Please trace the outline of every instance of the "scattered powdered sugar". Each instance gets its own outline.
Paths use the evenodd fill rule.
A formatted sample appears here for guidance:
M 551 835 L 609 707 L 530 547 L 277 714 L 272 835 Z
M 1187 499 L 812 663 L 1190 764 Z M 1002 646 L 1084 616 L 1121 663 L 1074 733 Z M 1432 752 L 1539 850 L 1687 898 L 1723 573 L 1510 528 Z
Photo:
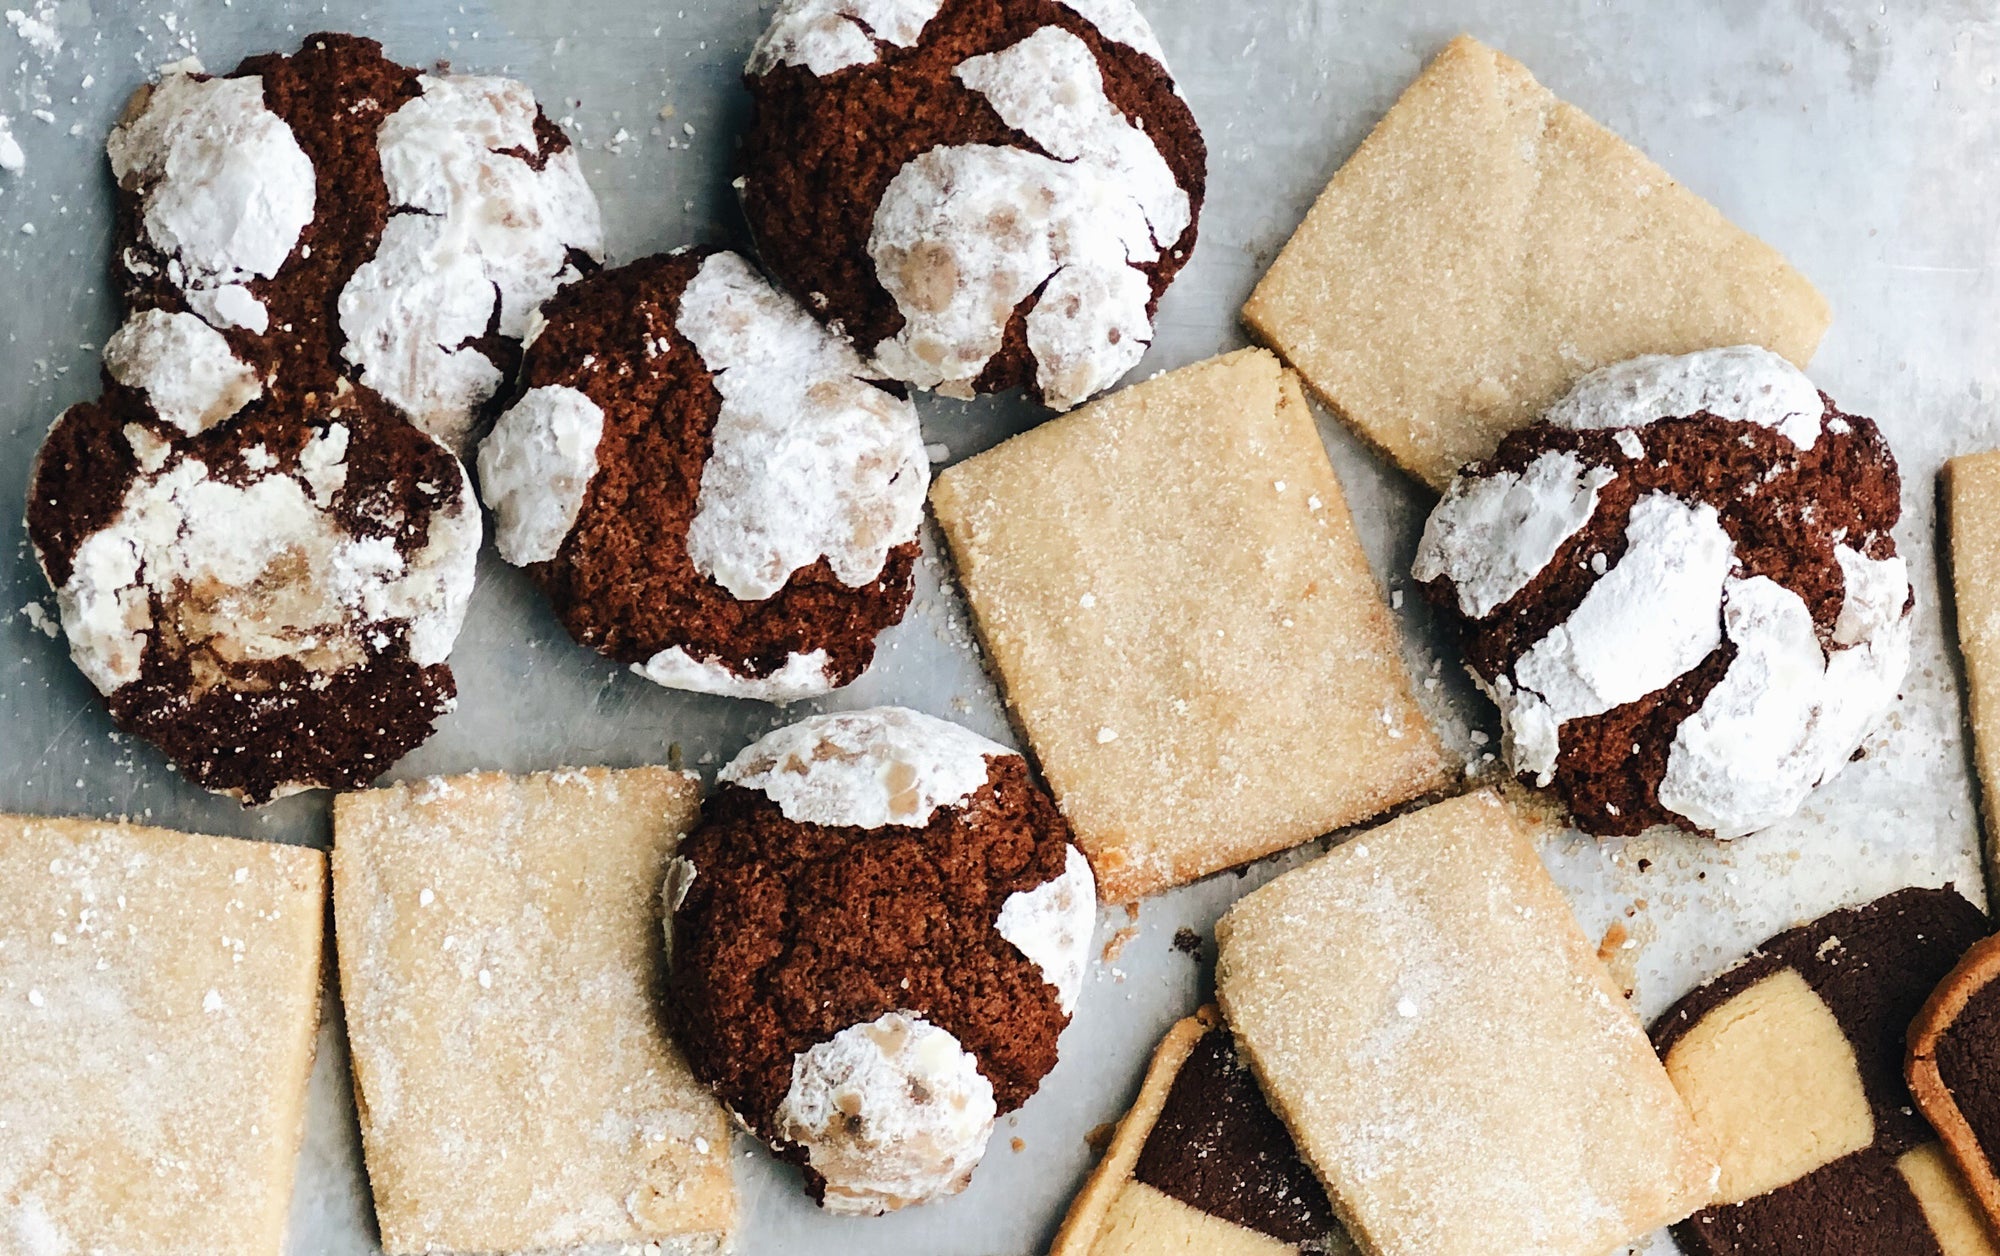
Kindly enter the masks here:
M 875 1215 L 962 1191 L 986 1149 L 998 1111 L 991 1085 L 955 1037 L 913 1012 L 895 1012 L 846 1029 L 795 1057 L 791 1087 L 773 1116 L 779 1136 L 805 1148 L 812 1168 L 827 1180 L 823 1208 L 840 1215 Z
M 940 807 L 958 806 L 989 781 L 988 759 L 1014 753 L 953 723 L 903 708 L 885 707 L 819 715 L 770 733 L 743 751 L 720 774 L 719 780 L 766 793 L 792 822 L 876 829 L 890 825 L 924 827 Z
M 375 257 L 357 271 L 338 301 L 347 359 L 361 368 L 364 381 L 453 448 L 462 448 L 478 409 L 500 386 L 500 370 L 467 342 L 486 334 L 497 307 L 499 334 L 519 339 L 528 333 L 535 309 L 575 274 L 569 253 L 602 254 L 601 215 L 572 148 L 549 154 L 539 171 L 522 154 L 542 154 L 534 97 L 522 83 L 492 76 L 421 76 L 422 93 L 386 119 L 379 132 L 381 169 L 395 210 Z
M 151 309 L 133 313 L 105 345 L 103 356 L 107 371 L 117 383 L 143 392 L 160 417 L 192 437 L 229 419 L 264 391 L 254 370 L 235 356 L 224 336 L 194 314 Z
M 1893 703 L 1910 663 L 1912 629 L 1905 610 L 1910 588 L 1901 558 L 1877 563 L 1843 549 L 1841 563 L 1850 573 L 1848 599 L 1841 616 L 1844 634 L 1853 638 L 1829 653 L 1820 642 L 1810 610 L 1797 594 L 1764 577 L 1729 582 L 1723 620 L 1738 655 L 1700 710 L 1679 727 L 1658 796 L 1661 804 L 1723 839 L 1747 836 L 1795 813 L 1812 790 L 1841 771 L 1862 739 Z
M 784 0 L 754 47 L 746 69 L 750 75 L 763 75 L 781 64 L 806 67 L 815 76 L 825 76 L 847 67 L 876 62 L 878 41 L 905 48 L 917 44 L 924 29 L 942 7 L 942 0 Z
M 11 129 L 11 120 L 5 115 L 0 115 L 0 169 L 10 174 L 19 174 L 26 168 L 26 157 Z
M 713 372 L 722 401 L 686 542 L 693 566 L 742 601 L 761 601 L 779 592 L 795 572 L 825 557 L 837 578 L 852 588 L 878 579 L 892 549 L 917 539 L 929 484 L 929 464 L 915 407 L 860 378 L 866 368 L 851 348 L 820 325 L 803 307 L 773 288 L 733 252 L 710 255 L 681 296 L 677 326 Z
M 1641 427 L 1663 418 L 1686 417 L 1704 411 L 1727 420 L 1752 423 L 1775 430 L 1801 448 L 1810 450 L 1817 442 L 1825 417 L 1825 403 L 1810 379 L 1783 357 L 1752 344 L 1679 355 L 1645 355 L 1586 374 L 1544 417 L 1552 425 L 1573 430 Z
M 826 695 L 837 687 L 829 673 L 830 657 L 824 649 L 790 654 L 780 669 L 764 677 L 746 677 L 716 659 L 698 659 L 678 645 L 654 654 L 644 665 L 635 665 L 632 671 L 664 687 L 729 697 L 783 704 Z
M 1061 876 L 1034 889 L 1014 893 L 1005 901 L 997 920 L 997 932 L 1040 968 L 1046 981 L 1058 991 L 1060 1006 L 1065 1014 L 1073 1013 L 1082 989 L 1095 922 L 1096 884 L 1088 861 L 1073 844 L 1066 847 L 1065 870 Z
M 481 495 L 496 518 L 496 545 L 502 558 L 517 566 L 554 559 L 580 513 L 588 487 L 598 470 L 597 451 L 602 435 L 604 411 L 583 392 L 565 385 L 535 387 L 498 420 L 478 450 Z
M 146 236 L 169 260 L 169 275 L 195 312 L 216 326 L 239 326 L 260 334 L 268 329 L 268 312 L 245 286 L 251 279 L 276 275 L 314 215 L 316 188 L 314 168 L 285 122 L 265 106 L 261 77 L 200 79 L 175 70 L 151 89 L 140 114 L 114 128 L 105 147 L 120 186 L 140 195 Z
M 942 146 L 928 151 L 899 170 L 877 208 L 869 248 L 879 279 L 906 319 L 902 331 L 874 348 L 878 363 L 894 377 L 951 395 L 965 395 L 1002 344 L 1007 324 L 1022 300 L 1042 292 L 1026 321 L 1043 399 L 1056 410 L 1068 409 L 1109 386 L 1138 363 L 1152 337 L 1149 279 L 1137 266 L 1153 262 L 1191 223 L 1191 203 L 1150 137 L 1121 114 L 1105 95 L 1101 70 L 1085 42 L 1066 30 L 1047 26 L 1007 50 L 966 60 L 956 73 L 968 87 L 986 96 L 1003 120 L 1032 139 L 1046 154 L 989 145 Z
M 133 481 L 113 521 L 83 541 L 57 599 L 74 660 L 101 692 L 109 694 L 140 677 L 156 599 L 165 607 L 181 640 L 227 662 L 246 663 L 292 658 L 313 671 L 331 673 L 364 661 L 364 638 L 388 621 L 406 621 L 410 654 L 420 666 L 444 662 L 470 600 L 480 527 L 464 483 L 456 507 L 434 515 L 426 548 L 410 563 L 387 538 L 356 539 L 315 498 L 344 480 L 345 427 L 336 423 L 316 436 L 302 457 L 300 475 L 269 475 L 242 486 L 213 479 L 204 463 L 190 457 Z
M 1485 477 L 1459 477 L 1430 517 L 1413 566 L 1413 578 L 1424 584 L 1444 577 L 1452 581 L 1461 611 L 1473 620 L 1483 619 L 1522 591 L 1547 566 L 1564 543 L 1577 534 L 1595 514 L 1601 490 L 1617 478 L 1616 471 L 1586 466 L 1573 451 L 1544 453 L 1522 472 L 1504 472 Z
M 1591 589 L 1575 612 L 1523 655 L 1507 677 L 1489 688 L 1503 716 L 1509 760 L 1517 771 L 1536 774 L 1544 787 L 1551 782 L 1560 750 L 1559 726 L 1568 720 L 1601 714 L 1662 688 L 1704 660 L 1722 641 L 1718 612 L 1736 548 L 1712 506 L 1687 504 L 1669 495 L 1654 493 L 1635 503 L 1627 526 L 1628 551 Z

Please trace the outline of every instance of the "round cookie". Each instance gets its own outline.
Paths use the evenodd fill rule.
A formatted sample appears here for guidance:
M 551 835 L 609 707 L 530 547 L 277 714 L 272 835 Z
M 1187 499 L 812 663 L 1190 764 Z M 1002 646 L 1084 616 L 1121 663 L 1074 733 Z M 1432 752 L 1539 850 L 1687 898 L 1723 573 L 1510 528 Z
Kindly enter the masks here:
M 650 258 L 573 284 L 548 303 L 523 365 L 520 396 L 480 446 L 479 476 L 503 558 L 528 568 L 575 639 L 668 687 L 783 702 L 824 694 L 857 679 L 872 661 L 877 634 L 900 620 L 908 605 L 930 472 L 918 418 L 909 401 L 868 381 L 859 357 L 735 254 L 703 250 Z
M 1588 375 L 1535 426 L 1509 436 L 1492 458 L 1464 469 L 1429 520 L 1413 574 L 1459 624 L 1473 676 L 1501 709 L 1507 763 L 1526 780 L 1558 791 L 1583 829 L 1602 835 L 1630 835 L 1661 824 L 1732 839 L 1791 817 L 1816 787 L 1839 772 L 1896 699 L 1910 660 L 1913 589 L 1891 533 L 1900 516 L 1900 480 L 1894 458 L 1873 421 L 1844 414 L 1783 358 L 1749 346 L 1629 361 Z
M 283 414 L 262 402 L 205 426 L 256 386 L 199 318 L 157 313 L 128 325 L 107 355 L 113 380 L 102 399 L 74 407 L 53 428 L 33 472 L 27 523 L 77 664 L 102 694 L 118 726 L 155 744 L 196 784 L 256 804 L 312 787 L 363 787 L 427 737 L 456 694 L 447 659 L 472 590 L 482 522 L 459 460 L 366 390 L 344 387 Z
M 386 60 L 374 40 L 327 33 L 308 36 L 298 54 L 251 57 L 230 76 L 212 77 L 184 64 L 136 94 L 106 144 L 120 192 L 115 274 L 129 309 L 194 313 L 216 330 L 263 381 L 274 405 L 288 412 L 341 375 L 376 391 L 425 430 L 460 451 L 515 364 L 532 312 L 564 282 L 593 267 L 603 244 L 599 211 L 567 139 L 539 110 L 527 87 L 502 77 L 420 73 Z
M 744 151 L 743 203 L 765 264 L 804 304 L 847 335 L 890 377 L 957 397 L 1022 387 L 1053 409 L 1066 410 L 1109 387 L 1136 365 L 1151 340 L 1157 302 L 1193 250 L 1205 188 L 1206 150 L 1195 119 L 1176 88 L 1155 35 L 1129 0 L 783 0 L 745 71 L 755 108 Z
M 1081 991 L 1095 915 L 1095 881 L 1050 798 L 1031 778 L 1024 758 L 944 721 L 893 707 L 815 717 L 765 736 L 726 767 L 698 827 L 681 845 L 667 883 L 669 961 L 667 1017 L 694 1070 L 752 1132 L 804 1169 L 809 1193 L 831 1212 L 875 1215 L 963 1190 L 997 1119 L 1025 1103 L 1057 1060 L 1057 1041 Z
M 105 145 L 120 190 L 115 271 L 128 317 L 104 348 L 105 395 L 73 409 L 54 426 L 33 470 L 27 522 L 76 658 L 123 728 L 158 744 L 195 782 L 255 803 L 314 786 L 363 786 L 424 739 L 456 693 L 446 661 L 469 599 L 482 523 L 455 451 L 518 361 L 518 341 L 538 303 L 592 262 L 602 231 L 574 154 L 522 85 L 500 78 L 423 74 L 385 60 L 374 41 L 321 33 L 291 56 L 256 56 L 226 77 L 184 63 L 136 94 Z

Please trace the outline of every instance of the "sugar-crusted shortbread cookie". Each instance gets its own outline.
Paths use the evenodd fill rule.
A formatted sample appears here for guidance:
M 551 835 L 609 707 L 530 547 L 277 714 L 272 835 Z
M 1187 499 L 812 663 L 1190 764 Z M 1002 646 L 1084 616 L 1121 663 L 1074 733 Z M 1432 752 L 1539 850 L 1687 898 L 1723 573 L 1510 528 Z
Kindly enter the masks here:
M 783 0 L 753 53 L 745 76 L 755 105 L 739 187 L 760 252 L 777 277 L 816 313 L 844 331 L 891 377 L 956 396 L 1024 387 L 1053 409 L 1066 410 L 1110 386 L 1137 364 L 1152 339 L 1154 307 L 1193 249 L 1205 184 L 1206 148 L 1145 18 L 1126 0 Z
M 1528 824 L 1490 791 L 1439 804 L 1362 835 L 1241 901 L 1219 924 L 1218 997 L 1238 1042 L 1360 1247 L 1379 1256 L 1430 1256 L 1442 1252 L 1532 1252 L 1548 1256 L 1596 1256 L 1681 1218 L 1713 1197 L 1717 1167 L 1646 1038 L 1539 859 Z
M 1902 513 L 1897 462 L 1873 421 L 1844 414 L 1787 361 L 1752 345 L 1672 357 L 1644 357 L 1587 375 L 1537 425 L 1508 435 L 1492 458 L 1464 468 L 1430 518 L 1412 572 L 1461 630 L 1474 679 L 1501 709 L 1507 764 L 1527 781 L 1557 790 L 1582 828 L 1601 835 L 1634 834 L 1661 823 L 1735 839 L 1792 816 L 1816 787 L 1838 774 L 1896 701 L 1910 660 L 1914 592 L 1892 532 Z
M 520 396 L 486 438 L 478 455 L 482 494 L 495 513 L 500 554 L 531 571 L 576 639 L 667 686 L 784 702 L 819 695 L 857 679 L 873 657 L 877 634 L 900 620 L 909 600 L 930 469 L 916 412 L 907 400 L 874 384 L 856 353 L 733 253 L 697 250 L 647 259 L 573 284 L 545 306 L 523 365 Z
M 1096 901 L 1089 865 L 1070 842 L 1068 828 L 1019 755 L 945 721 L 896 707 L 818 716 L 770 734 L 733 759 L 666 879 L 671 966 L 665 1010 L 695 1070 L 752 1131 L 805 1170 L 809 1192 L 830 1212 L 866 1216 L 920 1204 L 964 1189 L 984 1152 L 997 1117 L 1021 1107 L 1056 1062 L 1057 1039 L 1075 1007 L 1086 974 Z
M 326 876 L 324 856 L 312 850 L 90 821 L 0 817 L 0 1250 L 28 1256 L 94 1252 L 181 1256 L 281 1256 L 317 1035 Z
M 659 886 L 682 835 L 695 822 L 700 785 L 678 770 L 569 770 L 516 778 L 496 773 L 414 782 L 337 799 L 332 867 L 340 972 L 369 1179 L 386 1252 L 411 1254 L 624 1250 L 657 1243 L 669 1254 L 724 1251 L 737 1220 L 727 1116 L 691 1074 L 661 1023 L 656 998 L 661 963 Z
M 1075 1199 L 1050 1256 L 1343 1256 L 1353 1250 L 1332 1213 L 1323 1187 L 1302 1162 L 1283 1123 L 1271 1112 L 1218 1012 L 1209 1007 L 1175 1025 L 1157 1048 L 1139 1093 L 1086 1186 Z
M 932 498 L 981 636 L 1015 715 L 1095 869 L 1106 901 L 1133 900 L 1356 823 L 1447 783 L 1441 747 L 1415 704 L 1390 613 L 1359 544 L 1343 495 L 1298 385 L 1267 352 L 1251 350 L 1199 364 L 1135 386 L 969 460 L 940 476 Z
M 1830 320 L 1826 301 L 1773 250 L 1734 226 L 1632 147 L 1545 89 L 1518 63 L 1467 37 L 1445 47 L 1335 177 L 1243 310 L 1250 329 L 1280 352 L 1345 422 L 1411 473 L 1442 490 L 1462 464 L 1488 456 L 1503 434 L 1530 421 L 1585 372 L 1637 356 L 1754 342 L 1805 366 Z
M 1675 1236 L 1689 1256 L 1795 1256 L 1802 1252 L 1867 1256 L 1930 1252 L 1945 1256 L 1992 1256 L 1997 1251 L 1977 1208 L 1913 1104 L 1903 1076 L 1904 1036 L 1925 998 L 1988 926 L 1981 912 L 1950 889 L 1908 889 L 1781 934 L 1671 1008 L 1652 1028 L 1653 1041 L 1722 1167 L 1718 1200 L 1676 1227 Z
M 1967 678 L 1968 712 L 1983 789 L 1989 866 L 2000 866 L 2000 452 L 1955 458 L 1946 468 L 1946 502 L 1950 540 L 1950 567 L 1957 610 L 1958 642 Z

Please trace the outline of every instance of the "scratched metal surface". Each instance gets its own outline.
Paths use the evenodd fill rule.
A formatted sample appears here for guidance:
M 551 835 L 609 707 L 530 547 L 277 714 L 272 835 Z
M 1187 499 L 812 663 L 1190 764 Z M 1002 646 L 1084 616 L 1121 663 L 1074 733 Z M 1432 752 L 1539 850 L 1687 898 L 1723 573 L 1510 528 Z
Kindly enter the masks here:
M 1791 825 L 1729 848 L 1677 840 L 1551 842 L 1546 857 L 1593 934 L 1620 922 L 1631 942 L 1612 956 L 1648 1016 L 1773 930 L 1907 883 L 1980 885 L 1977 827 L 1933 543 L 1935 474 L 1948 455 L 2000 444 L 2000 285 L 1992 280 L 2000 242 L 2000 21 L 1988 0 L 1592 3 L 1587 0 L 1424 0 L 1389 6 L 1310 0 L 1145 0 L 1211 146 L 1211 197 L 1196 258 L 1165 302 L 1145 372 L 1176 367 L 1243 343 L 1233 313 L 1319 188 L 1430 54 L 1461 29 L 1492 41 L 1792 258 L 1830 296 L 1838 317 L 1813 373 L 1844 405 L 1882 420 L 1907 473 L 1905 551 L 1913 556 L 1921 604 L 1919 660 L 1897 715 L 1860 762 Z M 314 795 L 250 813 L 187 786 L 150 749 L 119 740 L 84 681 L 35 621 L 53 608 L 17 521 L 30 457 L 53 416 L 95 390 L 95 353 L 115 323 L 104 280 L 112 218 L 101 140 L 127 94 L 157 65 L 194 53 L 218 69 L 323 28 L 376 35 L 398 59 L 520 75 L 581 142 L 617 261 L 688 242 L 741 242 L 729 166 L 746 102 L 736 72 L 768 11 L 745 0 L 159 0 L 18 0 L 22 19 L 0 26 L 0 102 L 28 162 L 0 180 L 0 504 L 10 523 L 0 550 L 0 810 L 117 816 L 266 840 L 326 845 L 328 799 Z M 1096 968 L 1058 1069 L 1019 1117 L 1004 1124 L 971 1191 L 948 1203 L 879 1221 L 830 1221 L 801 1201 L 793 1177 L 740 1146 L 745 1252 L 1012 1255 L 1042 1251 L 1089 1162 L 1084 1133 L 1121 1112 L 1158 1034 L 1203 999 L 1208 970 L 1170 947 L 1177 928 L 1205 931 L 1233 899 L 1305 856 L 1296 854 L 1147 903 L 1123 952 Z M 711 768 L 775 721 L 769 708 L 663 692 L 571 645 L 522 579 L 489 556 L 455 661 L 463 700 L 432 742 L 396 768 L 396 775 L 658 761 L 676 746 L 689 764 Z M 932 560 L 914 614 L 892 635 L 876 670 L 834 704 L 907 703 L 1009 736 L 956 604 Z M 374 1252 L 334 1008 L 323 1041 L 292 1227 L 296 1256 Z M 1322 426 L 1384 586 L 1400 585 L 1428 501 L 1328 423 Z M 959 460 L 1033 424 L 1037 416 L 1014 399 L 961 404 L 921 401 L 929 437 Z M 1401 611 L 1413 666 L 1445 677 L 1427 696 L 1456 747 L 1487 721 L 1412 598 Z M 1122 909 L 1100 921 L 1100 940 L 1128 924 Z

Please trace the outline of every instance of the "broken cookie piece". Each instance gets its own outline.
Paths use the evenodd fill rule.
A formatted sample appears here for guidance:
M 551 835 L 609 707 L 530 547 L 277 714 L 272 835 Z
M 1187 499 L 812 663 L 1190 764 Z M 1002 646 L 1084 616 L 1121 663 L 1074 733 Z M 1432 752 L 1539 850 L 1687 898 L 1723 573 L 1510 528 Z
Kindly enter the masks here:
M 1105 1155 L 1072 1206 L 1050 1256 L 1342 1256 L 1353 1251 L 1332 1212 L 1324 1189 L 1299 1157 L 1286 1126 L 1271 1111 L 1218 1012 L 1210 1008 L 1175 1025 L 1158 1047 L 1134 1105 L 1121 1122 Z
M 1342 419 L 1411 474 L 1442 490 L 1460 465 L 1489 455 L 1503 434 L 1532 420 L 1586 371 L 1639 356 L 1754 342 L 1804 367 L 1830 321 L 1826 300 L 1774 250 L 1734 226 L 1634 148 L 1538 84 L 1524 66 L 1463 36 L 1438 55 L 1335 177 L 1243 309 L 1248 327 L 1283 356 Z
M 275 1256 L 283 1252 L 317 1034 L 326 875 L 324 856 L 308 849 L 91 821 L 0 817 L 0 1251 L 36 1256 L 87 1252 Z
M 1903 1077 L 1903 1039 L 1922 1001 L 1988 926 L 1979 910 L 1949 888 L 1905 890 L 1781 934 L 1670 1009 L 1651 1030 L 1655 1047 L 1723 1168 L 1716 1202 L 1674 1228 L 1689 1256 L 1795 1256 L 1804 1251 L 1860 1256 L 1940 1253 L 1944 1256 L 1989 1256 L 1996 1251 L 1973 1203 L 1913 1103 Z
M 336 800 L 333 879 L 340 971 L 367 1169 L 385 1250 L 390 1253 L 480 1253 L 634 1249 L 656 1241 L 675 1254 L 724 1251 L 736 1220 L 728 1120 L 666 1035 L 655 1000 L 661 965 L 659 886 L 699 803 L 699 783 L 667 768 L 569 770 L 523 777 L 494 773 L 413 782 Z
M 1241 900 L 1218 925 L 1217 998 L 1262 1086 L 1356 1243 L 1375 1256 L 1433 1256 L 1441 1252 L 1533 1252 L 1549 1256 L 1598 1256 L 1683 1216 L 1712 1198 L 1717 1167 L 1635 1018 L 1540 860 L 1528 822 L 1497 794 L 1483 792 L 1433 806 L 1368 832 Z
M 1247 350 L 1175 371 L 1103 399 L 944 472 L 931 496 L 983 643 L 1012 709 L 1097 875 L 1106 902 L 1130 901 L 1307 841 L 1443 787 L 1449 776 L 1438 741 L 1415 703 L 1392 616 L 1356 536 L 1346 502 L 1297 381 L 1267 351 Z

